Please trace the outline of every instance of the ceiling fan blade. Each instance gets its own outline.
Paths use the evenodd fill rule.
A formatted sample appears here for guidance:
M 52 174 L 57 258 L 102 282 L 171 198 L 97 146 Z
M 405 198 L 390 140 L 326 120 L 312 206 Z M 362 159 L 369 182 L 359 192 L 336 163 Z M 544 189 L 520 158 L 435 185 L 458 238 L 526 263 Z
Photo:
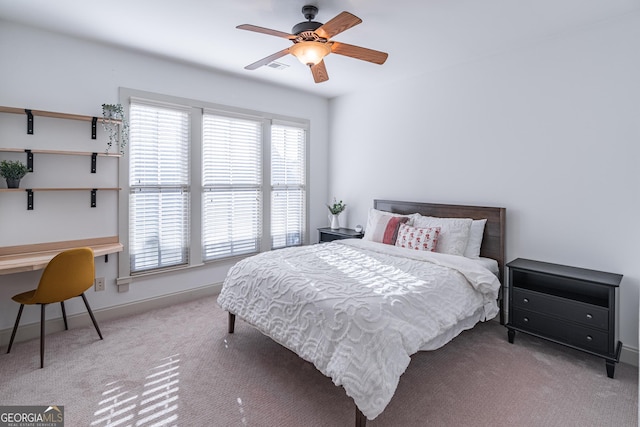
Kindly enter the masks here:
M 349 12 L 344 11 L 314 31 L 319 36 L 328 39 L 362 22 L 362 20 Z
M 383 64 L 389 55 L 387 53 L 370 49 L 339 42 L 333 42 L 331 48 L 332 53 L 334 53 L 370 62 L 378 64 Z
M 280 31 L 262 27 L 248 24 L 238 25 L 236 28 L 265 34 L 271 35 L 288 39 L 292 40 L 296 38 L 296 36 L 291 34 Z
M 315 83 L 320 83 L 329 80 L 329 78 L 324 61 L 322 59 L 319 63 L 310 67 Z
M 288 48 L 280 51 L 264 58 L 249 65 L 245 67 L 244 68 L 248 70 L 254 70 L 260 67 L 261 66 L 266 65 L 275 60 L 289 53 L 289 49 Z

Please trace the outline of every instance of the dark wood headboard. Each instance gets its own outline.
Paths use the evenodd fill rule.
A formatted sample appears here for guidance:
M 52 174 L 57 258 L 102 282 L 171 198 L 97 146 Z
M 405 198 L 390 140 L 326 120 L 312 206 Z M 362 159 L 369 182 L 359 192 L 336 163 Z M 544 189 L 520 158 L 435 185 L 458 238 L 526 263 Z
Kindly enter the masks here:
M 480 256 L 494 259 L 498 262 L 500 279 L 502 283 L 504 273 L 505 261 L 505 232 L 506 208 L 440 204 L 384 200 L 375 199 L 373 208 L 384 211 L 401 214 L 408 214 L 417 213 L 426 216 L 457 218 L 487 219 L 482 242 Z

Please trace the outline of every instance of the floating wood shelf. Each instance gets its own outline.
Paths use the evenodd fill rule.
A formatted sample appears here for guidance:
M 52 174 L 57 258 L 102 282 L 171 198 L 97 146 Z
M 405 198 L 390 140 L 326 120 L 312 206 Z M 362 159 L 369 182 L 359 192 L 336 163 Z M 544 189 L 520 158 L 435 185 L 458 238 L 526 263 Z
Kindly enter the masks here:
M 96 129 L 98 117 L 65 113 L 53 112 L 41 110 L 22 109 L 20 108 L 0 106 L 0 112 L 16 114 L 26 114 L 27 118 L 27 134 L 32 135 L 34 132 L 34 116 L 48 117 L 53 118 L 76 120 L 91 122 L 91 139 L 96 139 Z M 115 119 L 106 119 L 110 123 L 121 125 L 123 120 Z
M 90 205 L 93 208 L 97 206 L 97 191 L 118 191 L 122 189 L 118 187 L 101 187 L 99 188 L 93 187 L 81 188 L 76 187 L 72 188 L 22 188 L 0 189 L 0 192 L 27 192 L 27 210 L 34 210 L 34 192 L 53 191 L 90 191 L 91 198 Z
M 89 156 L 93 155 L 94 152 L 78 151 L 56 150 L 29 149 L 20 148 L 0 148 L 0 152 L 12 152 L 23 153 L 29 151 L 35 154 L 45 154 L 66 155 Z M 118 153 L 99 152 L 95 152 L 95 154 L 100 157 L 104 156 L 107 157 L 122 157 L 122 155 Z
M 22 108 L 0 106 L 0 112 L 10 113 L 17 114 L 26 114 L 26 111 L 30 111 L 33 116 L 38 116 L 56 118 L 67 119 L 91 122 L 95 116 L 91 116 L 74 114 L 54 112 L 39 110 L 30 110 Z M 121 120 L 111 119 L 109 120 L 113 123 L 121 123 Z
M 0 152 L 26 153 L 27 159 L 27 167 L 30 172 L 34 172 L 34 154 L 59 155 L 91 156 L 91 162 L 90 169 L 91 173 L 96 173 L 97 169 L 97 157 L 123 157 L 119 154 L 104 152 L 105 153 L 76 151 L 58 150 L 26 149 L 22 148 L 0 148 Z
M 82 191 L 103 190 L 118 191 L 122 189 L 118 187 L 87 187 L 85 188 L 73 187 L 71 188 L 27 188 L 1 188 L 0 192 L 10 192 L 39 191 L 37 192 L 46 191 Z

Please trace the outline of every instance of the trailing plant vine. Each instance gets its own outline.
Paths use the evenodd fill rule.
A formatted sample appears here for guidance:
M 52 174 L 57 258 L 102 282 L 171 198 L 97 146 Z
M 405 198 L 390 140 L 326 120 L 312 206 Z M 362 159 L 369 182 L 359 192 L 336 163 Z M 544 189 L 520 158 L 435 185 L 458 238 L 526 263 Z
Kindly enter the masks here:
M 129 133 L 129 124 L 125 118 L 123 105 L 119 104 L 102 104 L 103 114 L 102 121 L 103 128 L 108 132 L 107 153 L 111 150 L 115 142 L 118 147 L 120 154 L 124 154 L 124 149 L 128 143 Z

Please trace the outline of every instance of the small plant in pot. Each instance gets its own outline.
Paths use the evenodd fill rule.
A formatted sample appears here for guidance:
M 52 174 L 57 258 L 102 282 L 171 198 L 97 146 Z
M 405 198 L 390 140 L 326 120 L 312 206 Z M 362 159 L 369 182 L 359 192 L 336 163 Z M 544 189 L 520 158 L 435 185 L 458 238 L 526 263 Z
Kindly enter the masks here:
M 18 188 L 20 181 L 29 171 L 26 165 L 19 161 L 11 161 L 3 160 L 0 164 L 0 176 L 6 179 L 8 189 L 9 188 Z

